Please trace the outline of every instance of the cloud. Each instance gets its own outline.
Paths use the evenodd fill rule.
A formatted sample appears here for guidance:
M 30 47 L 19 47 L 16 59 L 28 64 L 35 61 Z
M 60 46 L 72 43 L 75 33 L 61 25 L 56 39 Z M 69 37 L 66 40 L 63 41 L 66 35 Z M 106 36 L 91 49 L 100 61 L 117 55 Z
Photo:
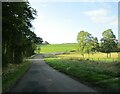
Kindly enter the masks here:
M 89 16 L 91 20 L 97 23 L 101 23 L 113 25 L 117 25 L 117 17 L 115 16 L 108 16 L 108 10 L 104 9 L 96 9 L 98 10 L 93 10 L 85 12 L 83 13 L 88 16 Z

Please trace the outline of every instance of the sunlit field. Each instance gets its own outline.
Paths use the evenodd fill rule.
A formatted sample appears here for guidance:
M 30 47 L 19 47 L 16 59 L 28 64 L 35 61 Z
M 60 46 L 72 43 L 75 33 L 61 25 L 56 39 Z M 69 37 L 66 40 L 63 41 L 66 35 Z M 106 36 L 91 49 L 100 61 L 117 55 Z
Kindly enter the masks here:
M 54 68 L 60 71 L 70 75 L 77 78 L 79 80 L 84 82 L 84 81 L 93 86 L 102 88 L 102 89 L 110 91 L 117 91 L 119 90 L 118 83 L 120 83 L 119 79 L 118 81 L 119 74 L 120 58 L 119 59 L 120 53 L 115 52 L 108 55 L 110 56 L 107 59 L 107 55 L 106 53 L 96 52 L 97 53 L 84 54 L 84 58 L 80 53 L 81 52 L 77 52 L 77 44 L 53 44 L 49 45 L 42 45 L 41 48 L 41 53 L 45 54 L 44 55 L 45 60 L 47 64 L 48 64 Z M 53 52 L 66 52 L 63 54 L 55 55 L 51 54 Z M 48 52 L 49 54 L 47 54 Z
M 89 54 L 90 55 L 86 54 L 85 53 L 84 58 L 83 57 L 80 53 L 81 52 L 76 52 L 77 50 L 77 43 L 70 43 L 68 44 L 54 44 L 42 45 L 38 45 L 38 48 L 40 46 L 41 47 L 40 52 L 41 53 L 45 53 L 60 52 L 66 52 L 66 54 L 58 55 L 56 55 L 62 58 L 77 59 L 85 59 L 93 60 L 97 61 L 112 62 L 118 62 L 119 61 L 120 63 L 120 56 L 119 58 L 120 54 L 120 53 L 115 53 L 117 52 L 111 53 L 111 58 L 109 53 L 109 58 L 107 58 L 107 54 L 105 53 L 98 52 Z
M 105 53 L 98 52 L 93 54 L 88 54 L 90 55 L 86 54 L 85 53 L 84 58 L 83 57 L 79 52 L 72 52 L 68 54 L 56 55 L 62 58 L 76 59 L 87 59 L 92 60 L 98 61 L 111 62 L 118 62 L 119 61 L 120 62 L 119 54 L 120 54 L 120 53 L 115 53 L 111 53 L 111 57 L 107 58 L 107 54 Z
M 72 43 L 70 44 L 53 44 L 43 45 L 39 46 L 41 47 L 41 51 L 39 52 L 44 53 L 57 52 L 69 52 L 71 50 L 76 50 L 77 46 L 77 44 L 76 43 Z
M 1 17 L 3 27 L 0 35 L 4 35 L 1 37 L 2 43 L 0 52 L 2 53 L 0 57 L 2 61 L 0 75 L 1 73 L 0 88 L 1 86 L 0 93 L 25 92 L 70 92 L 85 91 L 90 92 L 94 91 L 101 94 L 101 91 L 108 93 L 112 91 L 118 92 L 120 89 L 120 41 L 118 37 L 117 24 L 118 24 L 117 19 L 120 3 L 116 2 L 102 2 L 91 2 L 92 0 L 88 3 L 89 2 L 52 2 L 49 0 L 49 2 L 33 2 L 36 0 L 27 0 L 27 2 L 16 2 L 12 3 L 8 2 L 3 2 L 2 5 L 2 19 Z M 7 0 L 5 1 L 11 1 Z M 26 1 L 22 0 L 20 1 Z

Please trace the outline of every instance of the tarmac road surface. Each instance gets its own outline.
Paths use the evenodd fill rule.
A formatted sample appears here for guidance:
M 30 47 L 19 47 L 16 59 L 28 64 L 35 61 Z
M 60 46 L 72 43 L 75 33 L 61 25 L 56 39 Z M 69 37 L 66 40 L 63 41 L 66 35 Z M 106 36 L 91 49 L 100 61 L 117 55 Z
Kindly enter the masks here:
M 10 92 L 96 92 L 98 91 L 94 90 L 91 88 L 77 81 L 62 73 L 52 68 L 44 62 L 43 57 L 41 54 L 37 54 L 37 56 L 36 54 L 33 60 L 33 63 L 31 67 L 26 73 L 11 90 Z

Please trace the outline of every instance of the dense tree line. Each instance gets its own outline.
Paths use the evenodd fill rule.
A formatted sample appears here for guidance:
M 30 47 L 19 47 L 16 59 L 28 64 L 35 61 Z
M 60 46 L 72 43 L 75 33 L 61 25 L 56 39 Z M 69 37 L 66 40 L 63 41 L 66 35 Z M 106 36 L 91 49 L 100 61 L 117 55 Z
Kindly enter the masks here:
M 37 43 L 41 43 L 43 42 L 42 38 L 36 36 L 36 34 L 31 30 L 32 26 L 31 21 L 34 20 L 37 14 L 36 10 L 31 7 L 29 3 L 30 2 L 3 2 L 2 5 L 2 37 L 2 61 L 3 66 L 8 65 L 6 64 L 12 63 L 16 64 L 17 63 L 21 63 L 23 59 L 23 57 L 29 56 L 33 54 L 34 54 L 34 50 L 36 46 L 34 45 Z
M 97 51 L 107 53 L 107 58 L 109 53 L 111 57 L 111 52 L 120 52 L 120 48 L 118 44 L 118 39 L 117 41 L 116 37 L 111 29 L 108 29 L 106 30 L 102 33 L 102 37 L 104 37 L 100 39 L 101 43 L 99 43 L 97 37 L 94 38 L 90 33 L 84 31 L 80 31 L 77 36 L 78 46 L 78 50 L 84 58 L 84 54 L 86 53 L 91 54 L 89 53 L 99 52 Z

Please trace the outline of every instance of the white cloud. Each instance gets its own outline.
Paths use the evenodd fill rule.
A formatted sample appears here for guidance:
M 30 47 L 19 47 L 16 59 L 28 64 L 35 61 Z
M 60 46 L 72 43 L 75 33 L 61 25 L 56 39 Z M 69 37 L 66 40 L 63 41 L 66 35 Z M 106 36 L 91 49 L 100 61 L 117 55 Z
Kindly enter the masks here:
M 98 10 L 93 10 L 85 12 L 83 13 L 88 16 L 89 16 L 91 20 L 97 23 L 101 23 L 113 25 L 117 25 L 117 17 L 115 16 L 109 16 L 108 14 L 108 10 L 104 9 L 96 9 Z

